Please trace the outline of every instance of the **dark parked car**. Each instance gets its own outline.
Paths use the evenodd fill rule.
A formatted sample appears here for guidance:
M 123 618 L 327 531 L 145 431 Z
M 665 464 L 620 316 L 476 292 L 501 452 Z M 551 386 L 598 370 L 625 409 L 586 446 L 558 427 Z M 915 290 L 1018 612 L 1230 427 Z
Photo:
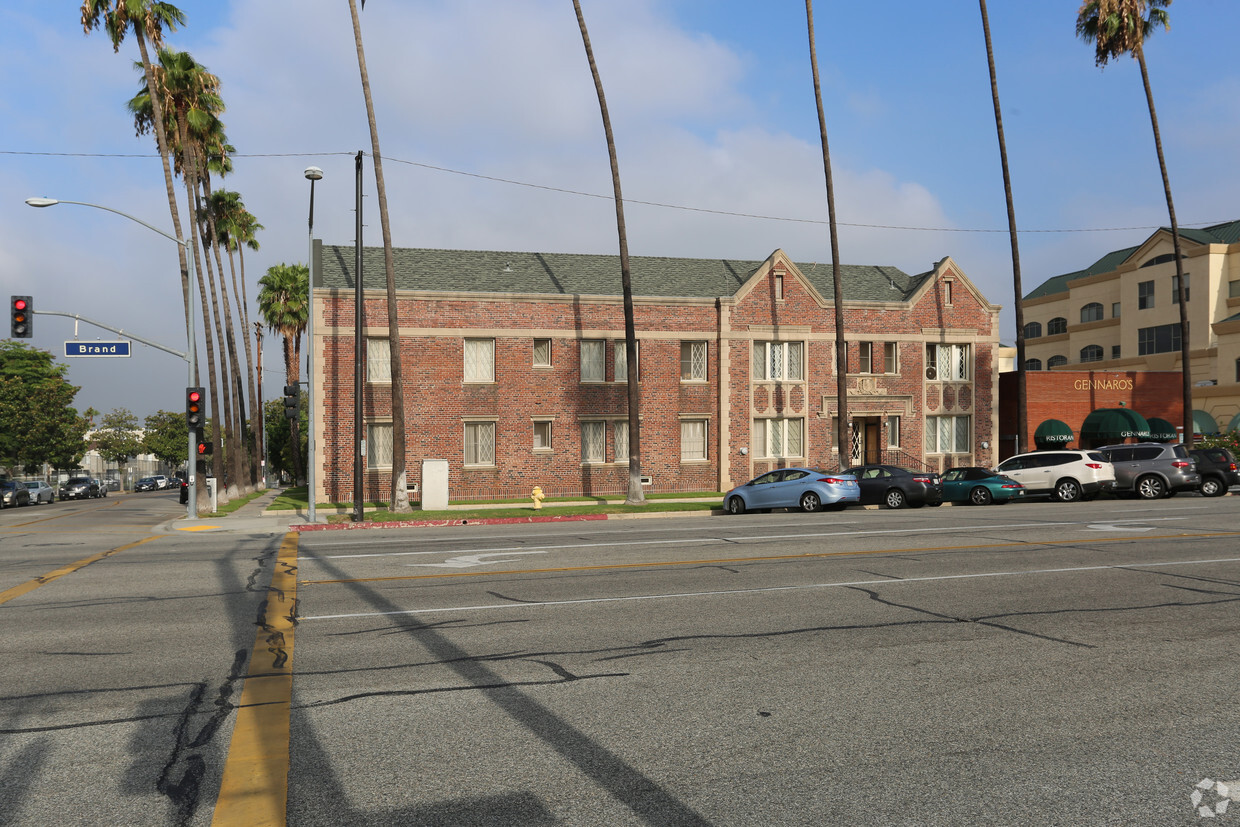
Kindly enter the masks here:
M 0 485 L 0 507 L 9 507 L 29 505 L 30 501 L 29 492 L 24 483 L 11 480 L 1 480 Z
M 75 477 L 68 480 L 61 486 L 58 498 L 62 501 L 69 499 L 77 499 L 96 498 L 102 495 L 97 481 L 87 477 Z
M 152 491 L 157 489 L 158 485 L 155 479 L 151 477 L 145 477 L 138 480 L 134 487 L 135 492 Z
M 943 498 L 942 478 L 937 473 L 917 471 L 898 466 L 882 464 L 871 464 L 848 469 L 843 473 L 855 476 L 859 482 L 862 504 L 882 504 L 889 508 L 898 509 L 906 505 L 916 508 L 926 505 L 939 506 Z
M 1227 448 L 1204 448 L 1189 450 L 1190 456 L 1196 460 L 1198 472 L 1201 476 L 1200 492 L 1206 497 L 1221 496 L 1227 493 L 1229 487 L 1240 485 L 1240 470 L 1235 459 Z
M 967 502 L 977 505 L 985 505 L 993 503 L 1004 504 L 1025 497 L 1025 488 L 1022 484 L 1011 478 L 983 467 L 962 467 L 949 470 L 943 475 L 943 500 L 949 502 Z
M 1113 466 L 1116 480 L 1114 491 L 1118 493 L 1131 492 L 1144 499 L 1158 499 L 1171 496 L 1181 491 L 1198 490 L 1201 480 L 1196 470 L 1196 464 L 1184 445 L 1160 443 L 1136 443 L 1105 446 L 1098 449 Z
M 39 480 L 37 481 L 29 481 L 25 483 L 32 504 L 36 505 L 42 502 L 46 502 L 50 504 L 55 501 L 55 490 L 45 482 Z
M 859 490 L 856 478 L 846 474 L 802 467 L 792 467 L 769 472 L 731 490 L 724 496 L 724 508 L 730 514 L 740 514 L 748 510 L 768 510 L 774 508 L 799 509 L 806 512 L 815 512 L 825 507 L 837 510 L 859 501 Z

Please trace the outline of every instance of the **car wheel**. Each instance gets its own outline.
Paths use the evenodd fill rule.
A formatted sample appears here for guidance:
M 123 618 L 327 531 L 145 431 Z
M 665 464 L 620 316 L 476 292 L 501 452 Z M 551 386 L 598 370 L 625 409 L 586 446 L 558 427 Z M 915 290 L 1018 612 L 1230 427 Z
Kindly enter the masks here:
M 819 497 L 815 492 L 810 491 L 804 493 L 800 499 L 800 506 L 802 510 L 807 513 L 813 513 L 817 511 L 821 508 L 821 501 Z
M 728 499 L 727 510 L 730 514 L 736 515 L 743 514 L 746 510 L 744 502 L 742 498 L 738 496 L 734 496 Z
M 1150 475 L 1139 478 L 1134 488 L 1139 496 L 1144 499 L 1159 499 L 1165 497 L 1167 493 L 1167 489 L 1165 484 L 1160 477 Z
M 1203 496 L 1210 497 L 1222 496 L 1225 493 L 1226 489 L 1218 479 L 1213 477 L 1203 478 L 1201 483 L 1200 490 Z
M 989 490 L 982 486 L 976 486 L 971 491 L 969 497 L 970 502 L 975 505 L 988 505 L 994 500 Z
M 907 499 L 903 491 L 894 488 L 887 491 L 885 495 L 885 503 L 888 508 L 893 509 L 898 509 L 902 508 L 906 505 Z
M 1073 502 L 1081 499 L 1082 495 L 1082 491 L 1079 483 L 1073 479 L 1069 478 L 1060 481 L 1056 484 L 1055 491 L 1056 499 L 1062 502 Z

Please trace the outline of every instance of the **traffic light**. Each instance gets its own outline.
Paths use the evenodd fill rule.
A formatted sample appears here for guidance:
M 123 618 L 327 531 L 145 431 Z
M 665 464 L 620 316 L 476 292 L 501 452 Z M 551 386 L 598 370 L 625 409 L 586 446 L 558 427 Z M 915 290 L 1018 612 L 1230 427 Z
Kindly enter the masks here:
M 291 420 L 295 419 L 299 416 L 300 410 L 300 396 L 301 390 L 299 384 L 296 383 L 284 386 L 284 403 L 285 417 Z
M 213 443 L 208 441 L 206 442 L 200 440 L 197 444 L 197 452 L 198 456 L 213 455 Z
M 192 432 L 201 432 L 203 421 L 202 409 L 204 401 L 204 389 L 200 387 L 191 387 L 186 389 L 186 413 L 188 429 Z
M 32 314 L 31 296 L 11 296 L 11 337 L 16 338 L 32 338 L 31 318 Z

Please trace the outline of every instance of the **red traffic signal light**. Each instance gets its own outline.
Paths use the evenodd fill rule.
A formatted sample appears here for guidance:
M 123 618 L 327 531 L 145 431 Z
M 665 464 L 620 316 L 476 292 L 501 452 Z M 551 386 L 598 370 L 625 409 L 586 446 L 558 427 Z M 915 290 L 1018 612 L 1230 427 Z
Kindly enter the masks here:
M 209 442 L 197 442 L 197 452 L 198 456 L 213 455 L 213 443 Z
M 32 338 L 32 333 L 31 317 L 32 315 L 31 296 L 11 296 L 11 337 L 16 338 Z
M 203 421 L 202 418 L 202 405 L 204 393 L 204 389 L 200 387 L 194 387 L 186 389 L 186 415 L 188 428 L 192 431 L 197 431 L 201 429 Z

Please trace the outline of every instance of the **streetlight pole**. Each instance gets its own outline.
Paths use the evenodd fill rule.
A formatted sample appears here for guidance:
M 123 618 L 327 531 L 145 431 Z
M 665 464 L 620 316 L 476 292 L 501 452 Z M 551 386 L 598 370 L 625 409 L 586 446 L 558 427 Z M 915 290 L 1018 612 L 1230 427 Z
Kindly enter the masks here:
M 85 202 L 32 197 L 25 200 L 28 206 L 40 208 L 53 206 L 59 204 L 71 204 L 95 208 L 114 213 L 133 221 L 182 246 L 186 253 L 189 282 L 187 312 L 187 345 L 185 357 L 187 364 L 187 387 L 193 387 L 197 385 L 194 326 L 193 321 L 194 311 L 193 290 L 195 278 L 195 269 L 193 253 L 190 241 L 172 235 L 132 215 L 110 207 Z M 196 465 L 196 444 L 192 428 L 188 433 L 187 442 L 187 480 L 188 486 L 187 519 L 197 519 L 196 481 L 195 477 Z
M 313 293 L 315 278 L 314 236 L 313 231 L 314 209 L 314 188 L 315 182 L 322 179 L 323 173 L 320 168 L 311 166 L 305 170 L 304 175 L 310 182 L 309 221 L 309 258 L 308 305 L 309 309 L 307 327 L 309 350 L 306 372 L 307 378 L 308 438 L 307 464 L 308 504 L 308 520 L 312 523 L 316 522 L 316 489 L 315 386 L 313 367 L 315 355 L 314 336 L 314 314 Z

